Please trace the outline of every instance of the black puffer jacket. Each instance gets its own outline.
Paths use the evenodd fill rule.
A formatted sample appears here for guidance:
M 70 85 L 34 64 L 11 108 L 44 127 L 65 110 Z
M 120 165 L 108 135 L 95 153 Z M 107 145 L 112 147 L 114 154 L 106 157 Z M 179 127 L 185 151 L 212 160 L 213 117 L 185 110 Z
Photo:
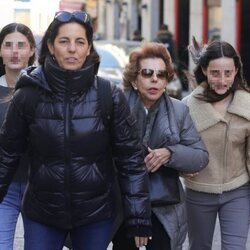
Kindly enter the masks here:
M 31 148 L 31 166 L 28 187 L 23 204 L 24 213 L 32 220 L 60 228 L 70 229 L 81 225 L 106 219 L 111 217 L 113 208 L 111 190 L 112 190 L 113 176 L 112 159 L 110 155 L 110 144 L 114 154 L 120 178 L 121 185 L 124 196 L 124 207 L 128 225 L 136 230 L 136 236 L 140 231 L 140 227 L 145 234 L 145 228 L 149 228 L 150 222 L 150 205 L 148 195 L 148 177 L 144 167 L 141 148 L 135 127 L 135 122 L 131 116 L 126 100 L 122 92 L 116 86 L 112 85 L 113 108 L 113 118 L 111 126 L 112 136 L 110 136 L 109 130 L 104 126 L 97 97 L 97 85 L 95 81 L 94 64 L 77 71 L 62 71 L 51 58 L 47 58 L 44 68 L 40 67 L 24 73 L 17 84 L 17 89 L 10 106 L 8 114 L 0 135 L 0 202 L 3 198 L 16 168 L 20 156 L 30 144 Z M 35 90 L 39 91 L 39 101 L 35 101 L 33 96 Z

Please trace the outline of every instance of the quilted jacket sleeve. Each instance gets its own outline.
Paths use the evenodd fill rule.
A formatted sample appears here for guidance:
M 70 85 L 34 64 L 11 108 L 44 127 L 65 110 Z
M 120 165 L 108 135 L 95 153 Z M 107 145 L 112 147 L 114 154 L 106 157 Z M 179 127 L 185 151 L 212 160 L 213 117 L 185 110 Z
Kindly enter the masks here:
M 25 150 L 27 145 L 28 129 L 27 121 L 24 116 L 23 111 L 25 96 L 22 91 L 17 91 L 11 101 L 7 112 L 6 117 L 0 132 L 0 201 L 2 201 L 8 189 L 8 187 L 17 169 L 19 163 L 20 157 Z
M 168 167 L 172 167 L 179 171 L 186 173 L 190 173 L 197 172 L 201 170 L 207 166 L 208 162 L 208 153 L 206 148 L 195 126 L 189 113 L 189 110 L 187 106 L 180 102 L 175 102 L 175 112 L 178 117 L 178 128 L 180 132 L 180 140 L 177 144 L 167 146 L 172 153 L 171 158 L 167 165 Z
M 139 236 L 149 236 L 151 231 L 150 227 L 151 223 L 150 220 L 150 206 L 148 186 L 149 179 L 146 171 L 142 149 L 136 127 L 136 123 L 131 114 L 128 104 L 124 95 L 116 86 L 113 95 L 114 104 L 113 111 L 113 123 L 112 128 L 114 140 L 113 150 L 117 166 L 123 201 L 125 216 L 125 220 L 130 229 L 130 233 Z

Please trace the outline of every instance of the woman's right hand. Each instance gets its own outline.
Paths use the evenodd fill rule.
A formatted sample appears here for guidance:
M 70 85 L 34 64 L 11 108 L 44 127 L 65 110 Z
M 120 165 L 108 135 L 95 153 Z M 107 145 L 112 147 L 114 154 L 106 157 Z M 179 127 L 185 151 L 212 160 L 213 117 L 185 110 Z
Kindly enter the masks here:
M 138 248 L 141 247 L 146 246 L 148 242 L 148 240 L 150 240 L 153 238 L 151 237 L 143 237 L 135 236 L 134 238 L 136 247 Z
M 171 152 L 166 148 L 164 148 L 152 149 L 148 147 L 148 154 L 145 158 L 144 161 L 146 165 L 147 171 L 152 173 L 158 170 L 160 167 L 168 162 L 171 156 Z

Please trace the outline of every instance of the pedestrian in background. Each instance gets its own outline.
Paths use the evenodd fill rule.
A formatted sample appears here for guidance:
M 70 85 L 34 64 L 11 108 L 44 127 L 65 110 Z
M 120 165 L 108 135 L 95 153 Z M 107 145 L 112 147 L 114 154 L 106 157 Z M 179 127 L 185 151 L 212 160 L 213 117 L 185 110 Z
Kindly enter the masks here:
M 169 30 L 169 28 L 167 24 L 161 24 L 156 37 L 153 41 L 155 42 L 162 43 L 165 45 L 169 52 L 173 62 L 176 63 L 177 63 L 177 56 L 175 44 L 173 39 L 173 35 Z
M 172 32 L 169 31 L 169 28 L 167 24 L 162 24 L 160 27 L 156 37 L 156 38 L 152 41 L 164 44 L 168 50 L 174 64 L 176 75 L 174 79 L 172 81 L 167 87 L 167 91 L 170 96 L 178 99 L 182 99 L 183 95 L 188 89 L 188 85 L 186 79 L 186 75 L 184 72 L 184 64 L 177 57 L 177 52 Z
M 137 30 L 134 30 L 132 38 L 132 41 L 143 41 L 144 39 L 141 34 L 141 31 L 139 29 L 135 29 Z
M 25 218 L 25 250 L 62 249 L 66 236 L 70 233 L 73 249 L 96 250 L 106 250 L 110 241 L 113 218 L 113 159 L 115 160 L 121 186 L 127 224 L 138 245 L 141 246 L 147 243 L 147 238 L 151 235 L 150 208 L 148 189 L 148 176 L 144 166 L 142 150 L 138 136 L 134 127 L 135 122 L 131 116 L 129 107 L 121 90 L 114 85 L 111 86 L 113 107 L 109 130 L 102 119 L 97 90 L 100 83 L 96 76 L 100 60 L 99 56 L 93 46 L 93 32 L 89 15 L 85 12 L 80 11 L 71 13 L 64 11 L 59 11 L 55 16 L 44 35 L 38 61 L 40 65 L 36 68 L 28 68 L 22 75 L 17 83 L 15 92 L 9 107 L 6 118 L 0 133 L 0 201 L 2 201 L 13 176 L 17 168 L 17 164 L 24 151 L 30 146 L 30 159 L 31 163 L 28 184 L 23 201 L 23 211 Z
M 35 60 L 35 41 L 31 30 L 23 24 L 19 23 L 10 23 L 2 28 L 0 35 L 0 110 L 0 127 L 4 120 L 11 95 L 15 87 L 16 82 L 21 70 L 33 64 Z M 0 250 L 8 250 L 13 249 L 14 238 L 16 226 L 19 215 L 21 212 L 21 203 L 24 193 L 27 181 L 28 169 L 29 164 L 27 155 L 24 155 L 19 164 L 19 168 L 15 175 L 1 204 L 0 205 Z M 0 169 L 0 175 L 2 175 L 2 169 Z M 17 123 L 16 126 L 20 126 Z
M 193 38 L 193 44 L 188 47 L 190 51 L 194 62 L 197 66 L 194 70 L 194 74 L 198 85 L 188 97 L 184 100 L 189 107 L 192 118 L 209 152 L 209 163 L 207 167 L 195 175 L 187 175 L 185 180 L 187 199 L 188 230 L 189 242 L 189 250 L 195 250 L 200 249 L 207 250 L 211 250 L 215 225 L 217 216 L 218 216 L 221 230 L 221 249 L 226 250 L 245 250 L 249 227 L 250 205 L 250 187 L 249 182 L 250 160 L 250 91 L 243 78 L 242 63 L 239 55 L 236 51 L 229 43 L 216 40 L 207 45 L 201 46 Z
M 154 191 L 154 185 L 158 194 L 157 200 L 154 194 L 150 192 L 152 205 L 152 237 L 145 249 L 156 250 L 180 250 L 185 240 L 187 231 L 186 214 L 184 192 L 179 177 L 179 172 L 191 173 L 202 170 L 208 164 L 208 154 L 204 145 L 190 117 L 188 108 L 180 101 L 173 98 L 169 97 L 165 91 L 166 85 L 171 81 L 174 76 L 174 70 L 169 52 L 163 44 L 157 43 L 144 43 L 141 47 L 132 52 L 129 57 L 129 61 L 124 71 L 123 84 L 130 107 L 136 119 L 140 132 L 141 142 L 144 147 L 144 159 L 150 178 L 150 186 Z M 131 240 L 127 239 L 122 225 L 113 240 L 113 250 L 132 250 L 137 249 Z M 176 186 L 171 186 L 171 192 L 169 196 L 173 195 L 175 199 L 164 197 L 169 191 L 167 185 L 176 180 Z M 161 182 L 166 186 L 162 187 Z
M 97 17 L 93 17 L 91 23 L 92 21 L 93 33 L 93 40 L 101 40 L 103 39 L 102 35 L 98 32 L 98 19 Z

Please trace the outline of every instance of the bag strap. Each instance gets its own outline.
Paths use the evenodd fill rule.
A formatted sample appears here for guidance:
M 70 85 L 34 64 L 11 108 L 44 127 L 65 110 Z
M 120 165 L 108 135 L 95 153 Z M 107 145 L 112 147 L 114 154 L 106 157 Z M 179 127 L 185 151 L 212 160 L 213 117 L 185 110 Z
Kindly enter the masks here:
M 27 122 L 32 122 L 34 119 L 36 111 L 39 101 L 41 92 L 40 91 L 38 87 L 25 86 L 24 88 L 26 88 L 26 92 L 27 102 L 30 104 L 27 106 L 28 110 L 29 118 L 28 116 L 29 121 Z
M 111 89 L 111 85 L 110 81 L 105 79 L 98 76 L 97 77 L 97 84 L 98 98 L 101 110 L 101 114 L 105 127 L 108 128 L 110 127 L 110 122 L 112 118 L 113 104 L 112 93 Z

